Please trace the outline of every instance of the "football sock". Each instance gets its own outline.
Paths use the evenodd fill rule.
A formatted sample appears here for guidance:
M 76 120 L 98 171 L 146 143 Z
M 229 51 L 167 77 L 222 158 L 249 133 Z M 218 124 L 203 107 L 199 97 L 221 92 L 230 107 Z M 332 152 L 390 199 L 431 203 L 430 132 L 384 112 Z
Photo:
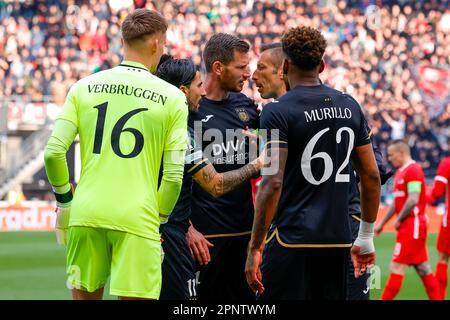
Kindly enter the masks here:
M 398 293 L 402 285 L 403 280 L 404 276 L 399 274 L 391 273 L 389 277 L 388 281 L 384 290 L 381 297 L 381 300 L 393 300 Z
M 442 299 L 445 299 L 445 296 L 448 279 L 447 271 L 448 267 L 447 263 L 438 262 L 436 266 L 436 278 L 439 284 L 441 296 Z
M 421 277 L 422 281 L 424 285 L 428 296 L 430 300 L 441 300 L 441 296 L 440 291 L 439 284 L 435 276 L 431 273 L 429 274 Z

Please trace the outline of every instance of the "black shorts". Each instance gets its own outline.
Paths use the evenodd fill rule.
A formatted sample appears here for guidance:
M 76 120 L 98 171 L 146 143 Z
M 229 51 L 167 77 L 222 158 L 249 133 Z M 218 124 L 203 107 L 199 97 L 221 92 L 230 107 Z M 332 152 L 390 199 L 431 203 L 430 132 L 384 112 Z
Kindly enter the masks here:
M 350 254 L 350 248 L 288 248 L 281 246 L 274 237 L 266 246 L 263 254 L 262 275 L 263 284 L 265 288 L 264 293 L 258 296 L 258 300 L 346 300 L 347 286 L 348 258 Z
M 185 232 L 183 228 L 177 225 L 168 223 L 161 226 L 160 230 L 163 240 L 162 246 L 164 251 L 164 259 L 162 265 L 162 284 L 160 300 L 194 300 L 197 296 L 195 269 L 195 264 L 190 252 L 185 236 Z
M 245 265 L 247 254 L 247 248 L 250 237 L 250 235 L 214 238 L 207 239 L 215 246 L 210 248 L 211 261 L 208 265 L 200 267 L 198 290 L 198 296 L 199 300 L 246 300 L 255 301 L 255 296 L 246 282 L 245 271 Z
M 369 284 L 369 280 L 370 274 L 367 272 L 363 275 L 358 278 L 354 278 L 354 267 L 350 257 L 348 262 L 349 266 L 348 273 L 348 281 L 347 300 L 370 300 Z M 359 231 L 360 221 L 351 216 L 350 219 L 350 223 L 352 235 L 352 243 L 356 240 Z

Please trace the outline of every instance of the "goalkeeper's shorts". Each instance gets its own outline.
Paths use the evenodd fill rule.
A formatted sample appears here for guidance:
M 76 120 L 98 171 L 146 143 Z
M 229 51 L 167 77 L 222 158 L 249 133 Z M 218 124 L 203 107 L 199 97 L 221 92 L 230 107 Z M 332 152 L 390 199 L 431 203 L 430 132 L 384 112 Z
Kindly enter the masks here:
M 68 285 L 81 290 L 92 292 L 104 287 L 110 274 L 110 294 L 118 296 L 154 299 L 159 299 L 161 287 L 161 245 L 159 241 L 152 240 L 129 233 L 120 231 L 88 227 L 74 226 L 69 228 L 69 237 L 67 251 L 67 263 Z

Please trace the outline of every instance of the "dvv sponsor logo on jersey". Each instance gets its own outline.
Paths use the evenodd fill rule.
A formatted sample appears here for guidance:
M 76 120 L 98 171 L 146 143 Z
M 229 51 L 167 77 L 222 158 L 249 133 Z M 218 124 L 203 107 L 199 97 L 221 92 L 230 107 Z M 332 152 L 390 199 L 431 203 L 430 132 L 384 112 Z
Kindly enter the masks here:
M 212 147 L 213 151 L 213 155 L 216 156 L 225 154 L 229 154 L 230 150 L 232 152 L 237 152 L 241 150 L 244 150 L 245 146 L 245 141 L 243 140 L 239 141 L 236 139 L 233 141 L 229 141 L 223 142 L 219 144 L 213 144 Z
M 261 129 L 251 137 L 241 129 L 226 129 L 225 133 L 218 129 L 212 128 L 203 131 L 203 126 L 204 120 L 212 118 L 212 115 L 201 121 L 194 121 L 194 135 L 200 139 L 197 143 L 198 147 L 203 146 L 203 157 L 207 158 L 214 164 L 245 164 L 254 160 L 259 156 L 263 149 L 259 150 L 257 140 L 260 141 L 259 145 L 265 145 L 270 135 L 272 146 L 276 146 L 279 142 L 279 129 L 266 130 Z M 265 154 L 265 165 L 263 169 L 265 175 L 275 174 L 279 168 L 278 153 L 278 148 L 272 148 L 270 154 Z M 194 148 L 197 155 L 197 145 Z

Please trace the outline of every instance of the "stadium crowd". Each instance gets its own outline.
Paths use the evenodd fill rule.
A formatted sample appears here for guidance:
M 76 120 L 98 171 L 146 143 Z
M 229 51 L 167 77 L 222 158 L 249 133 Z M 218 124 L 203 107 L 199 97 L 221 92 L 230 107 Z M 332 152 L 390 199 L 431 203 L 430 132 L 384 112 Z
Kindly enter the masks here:
M 242 1 L 228 0 L 197 0 L 151 1 L 139 0 L 43 1 L 0 1 L 0 96 L 19 96 L 38 102 L 49 96 L 58 104 L 62 104 L 69 88 L 77 80 L 91 73 L 117 65 L 121 61 L 120 24 L 131 9 L 143 7 L 159 10 L 170 22 L 167 36 L 169 53 L 180 58 L 191 58 L 199 66 L 204 43 L 216 32 L 226 32 L 235 34 L 251 43 L 251 69 L 255 68 L 261 44 L 280 40 L 284 31 L 293 26 L 306 25 L 321 29 L 328 42 L 328 50 L 325 57 L 327 65 L 321 79 L 334 88 L 348 92 L 364 107 L 372 129 L 381 148 L 385 153 L 387 142 L 392 139 L 405 138 L 412 147 L 413 157 L 421 164 L 427 175 L 433 175 L 443 154 L 450 151 L 446 140 L 450 135 L 450 5 L 448 0 L 418 1 L 404 1 L 267 0 L 263 1 L 253 0 Z M 250 80 L 243 92 L 263 104 L 254 84 Z M 370 5 L 373 1 L 377 6 Z

